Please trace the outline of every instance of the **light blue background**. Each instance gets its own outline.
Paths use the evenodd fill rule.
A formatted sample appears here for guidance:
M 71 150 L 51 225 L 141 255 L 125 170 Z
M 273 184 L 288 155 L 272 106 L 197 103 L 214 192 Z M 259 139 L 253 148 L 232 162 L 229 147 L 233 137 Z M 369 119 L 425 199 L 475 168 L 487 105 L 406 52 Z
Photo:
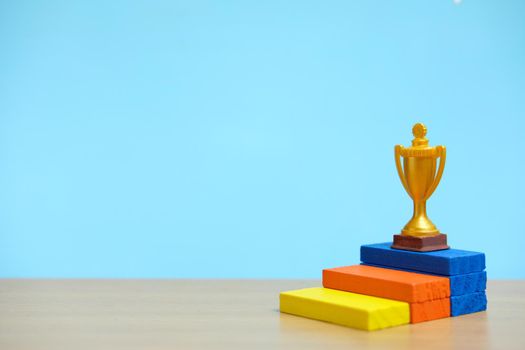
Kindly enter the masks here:
M 3 1 L 0 5 L 0 277 L 281 277 L 286 278 L 319 277 L 322 268 L 358 263 L 360 244 L 387 241 L 409 220 L 412 206 L 397 177 L 392 146 L 410 143 L 412 123 L 426 122 L 431 143 L 447 145 L 448 159 L 443 180 L 428 204 L 430 217 L 448 237 L 452 247 L 486 252 L 490 278 L 525 278 L 524 132 L 525 104 L 525 1 L 420 1 Z

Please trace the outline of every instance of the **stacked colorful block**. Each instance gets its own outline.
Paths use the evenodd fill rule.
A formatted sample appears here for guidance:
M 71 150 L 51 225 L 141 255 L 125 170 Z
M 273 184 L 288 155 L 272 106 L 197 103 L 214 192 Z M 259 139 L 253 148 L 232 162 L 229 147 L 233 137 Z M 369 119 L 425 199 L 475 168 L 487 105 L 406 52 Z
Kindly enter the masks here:
M 334 323 L 360 329 L 373 330 L 410 323 L 415 323 L 486 310 L 486 290 L 485 255 L 481 253 L 452 249 L 421 253 L 390 248 L 391 242 L 361 246 L 361 265 L 324 269 L 323 274 L 323 288 L 310 288 L 280 293 L 280 308 L 282 312 Z
M 385 267 L 389 269 L 396 269 L 440 276 L 448 278 L 450 283 L 450 296 L 451 316 L 456 316 L 486 310 L 487 302 L 485 290 L 487 278 L 485 268 L 485 255 L 482 253 L 462 250 L 452 249 L 423 253 L 394 249 L 390 247 L 391 243 L 381 243 L 379 244 L 365 245 L 361 247 L 361 260 L 363 264 Z

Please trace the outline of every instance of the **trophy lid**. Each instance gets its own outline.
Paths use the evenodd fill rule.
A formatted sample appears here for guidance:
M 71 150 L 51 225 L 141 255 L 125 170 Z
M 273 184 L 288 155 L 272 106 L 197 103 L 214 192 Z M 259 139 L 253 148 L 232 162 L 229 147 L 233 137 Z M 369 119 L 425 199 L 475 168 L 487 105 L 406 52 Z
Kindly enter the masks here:
M 403 157 L 435 157 L 437 154 L 436 147 L 430 146 L 429 144 L 429 140 L 426 138 L 427 130 L 426 126 L 422 123 L 417 123 L 413 125 L 412 131 L 414 138 L 410 147 L 405 148 L 401 146 L 400 152 Z

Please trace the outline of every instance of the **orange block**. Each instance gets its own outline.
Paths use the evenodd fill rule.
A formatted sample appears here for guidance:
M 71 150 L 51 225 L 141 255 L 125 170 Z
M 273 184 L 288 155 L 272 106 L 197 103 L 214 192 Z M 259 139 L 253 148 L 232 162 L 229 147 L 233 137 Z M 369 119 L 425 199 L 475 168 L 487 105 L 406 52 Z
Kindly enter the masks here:
M 323 270 L 323 287 L 328 288 L 335 289 L 391 299 L 408 302 L 422 302 L 450 297 L 450 286 L 448 278 L 403 271 L 389 269 L 363 265 L 355 265 L 353 266 L 342 267 Z
M 323 287 L 328 288 L 407 302 L 410 304 L 411 324 L 450 316 L 450 285 L 449 278 L 376 267 L 363 265 L 356 265 L 323 270 Z
M 416 323 L 448 317 L 450 316 L 450 298 L 445 298 L 419 303 L 409 303 L 410 309 L 410 323 Z

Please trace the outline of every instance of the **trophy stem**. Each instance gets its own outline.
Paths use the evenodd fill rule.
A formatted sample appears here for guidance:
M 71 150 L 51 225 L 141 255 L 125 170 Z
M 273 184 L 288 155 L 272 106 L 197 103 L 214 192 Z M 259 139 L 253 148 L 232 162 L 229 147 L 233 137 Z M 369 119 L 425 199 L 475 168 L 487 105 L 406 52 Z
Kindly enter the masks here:
M 419 237 L 432 236 L 438 235 L 439 231 L 429 218 L 427 217 L 426 210 L 426 200 L 414 200 L 413 215 L 411 219 L 405 226 L 402 231 L 402 235 L 409 236 Z
M 414 201 L 414 211 L 413 216 L 411 219 L 403 229 L 401 234 L 394 235 L 394 240 L 392 248 L 422 252 L 440 250 L 450 248 L 447 244 L 447 239 L 445 234 L 441 234 L 427 216 L 426 211 L 426 200 Z
M 413 218 L 416 218 L 423 217 L 428 219 L 426 211 L 426 200 L 422 201 L 413 201 Z

